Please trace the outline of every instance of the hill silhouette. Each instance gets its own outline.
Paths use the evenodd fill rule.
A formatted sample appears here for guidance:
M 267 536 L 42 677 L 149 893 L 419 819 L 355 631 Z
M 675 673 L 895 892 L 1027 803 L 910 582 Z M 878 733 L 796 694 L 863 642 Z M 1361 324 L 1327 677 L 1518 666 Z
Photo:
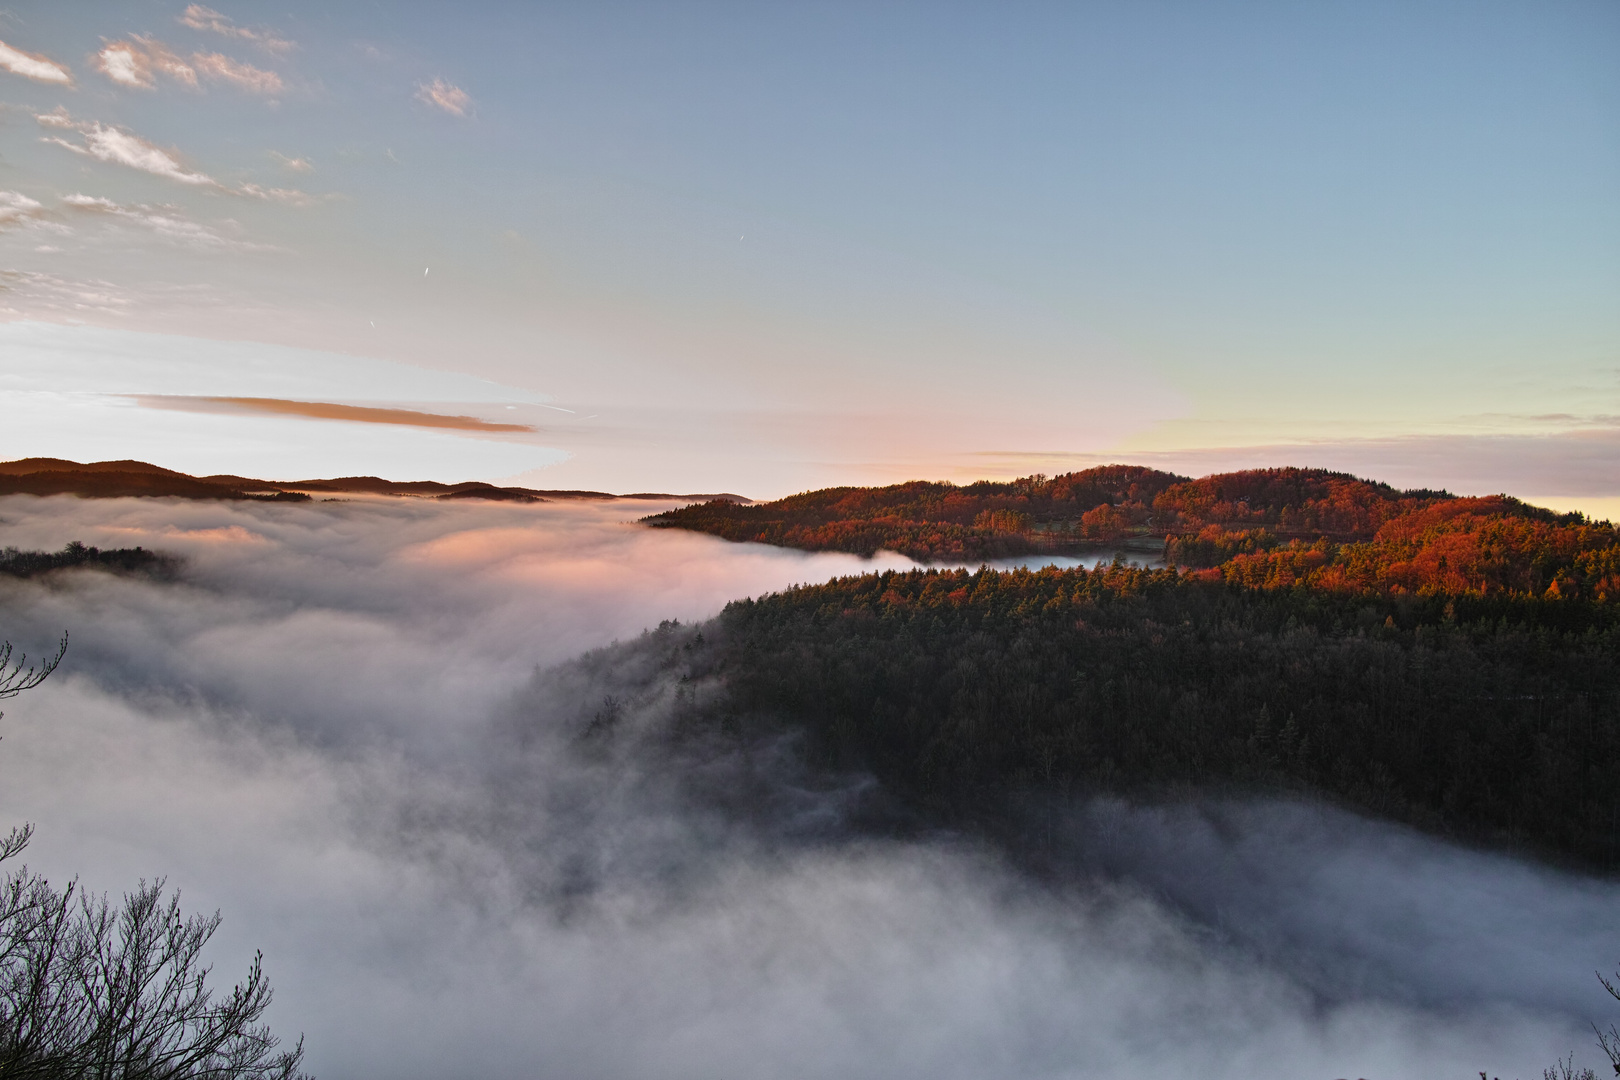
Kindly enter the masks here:
M 168 496 L 188 498 L 275 501 L 308 501 L 316 494 L 355 493 L 419 497 L 450 500 L 471 499 L 523 502 L 588 499 L 686 499 L 746 501 L 742 496 L 731 494 L 690 494 L 640 493 L 621 495 L 595 491 L 549 490 L 499 486 L 477 481 L 448 484 L 431 481 L 393 481 L 371 476 L 285 481 L 270 481 L 225 474 L 198 477 L 135 460 L 80 463 L 62 459 L 39 457 L 0 462 L 0 494 L 71 495 L 86 497 L 145 497 Z

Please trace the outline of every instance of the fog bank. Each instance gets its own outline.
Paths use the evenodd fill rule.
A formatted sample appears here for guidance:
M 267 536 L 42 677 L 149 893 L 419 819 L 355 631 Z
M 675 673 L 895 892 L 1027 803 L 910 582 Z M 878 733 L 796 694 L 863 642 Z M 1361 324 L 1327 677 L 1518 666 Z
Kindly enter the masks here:
M 188 559 L 178 583 L 82 572 L 0 583 L 0 634 L 36 654 L 70 629 L 69 661 L 44 687 L 8 704 L 0 747 L 0 821 L 36 821 L 35 868 L 117 892 L 141 876 L 167 875 L 190 907 L 225 911 L 215 957 L 227 982 L 263 947 L 277 1032 L 307 1034 L 309 1069 L 326 1080 L 371 1077 L 1057 1076 L 1344 1077 L 1535 1076 L 1568 1048 L 1595 1065 L 1587 1019 L 1607 1015 L 1592 970 L 1620 962 L 1620 888 L 1445 844 L 1317 807 L 1275 802 L 1141 808 L 1106 800 L 1044 811 L 1068 872 L 1038 881 L 973 839 L 912 829 L 863 775 L 819 775 L 802 765 L 789 736 L 672 739 L 684 704 L 714 690 L 688 629 L 641 635 L 664 620 L 701 621 L 730 599 L 872 567 L 856 557 L 789 552 L 625 523 L 661 507 L 640 503 L 516 506 L 377 500 L 288 505 L 13 497 L 0 500 L 0 545 L 55 548 L 66 542 L 163 548 Z

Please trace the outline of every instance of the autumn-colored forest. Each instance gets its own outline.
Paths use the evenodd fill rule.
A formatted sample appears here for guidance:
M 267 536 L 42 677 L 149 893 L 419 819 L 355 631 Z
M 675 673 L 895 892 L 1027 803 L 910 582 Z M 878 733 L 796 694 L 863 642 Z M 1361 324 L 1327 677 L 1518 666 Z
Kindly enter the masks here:
M 831 488 L 755 505 L 718 500 L 648 517 L 649 526 L 693 529 L 733 540 L 869 555 L 883 548 L 926 562 L 985 560 L 1038 553 L 1081 554 L 1107 544 L 1162 545 L 1166 562 L 1198 578 L 1260 588 L 1307 587 L 1338 592 L 1549 595 L 1606 601 L 1620 597 L 1620 535 L 1612 525 L 1534 507 L 1505 495 L 1461 499 L 1441 490 L 1408 490 L 1323 470 L 1280 468 L 1218 474 L 1195 480 L 1142 467 L 1108 466 L 1051 478 L 1039 475 L 1004 483 L 953 484 L 916 482 L 879 488 Z
M 927 562 L 1120 547 L 1163 551 L 1167 568 L 998 570 L 928 569 L 855 576 L 728 605 L 712 644 L 728 694 L 718 723 L 789 722 L 831 760 L 872 770 L 925 816 L 984 824 L 1031 800 L 1103 791 L 1127 794 L 1289 792 L 1319 797 L 1457 838 L 1507 846 L 1606 871 L 1620 868 L 1620 536 L 1612 525 L 1537 508 L 1510 497 L 1459 498 L 1440 490 L 1406 490 L 1322 470 L 1268 469 L 1191 478 L 1119 465 L 1056 477 L 958 486 L 930 483 L 817 491 L 758 506 L 711 502 L 656 516 L 648 524 L 818 550 L 894 550 Z

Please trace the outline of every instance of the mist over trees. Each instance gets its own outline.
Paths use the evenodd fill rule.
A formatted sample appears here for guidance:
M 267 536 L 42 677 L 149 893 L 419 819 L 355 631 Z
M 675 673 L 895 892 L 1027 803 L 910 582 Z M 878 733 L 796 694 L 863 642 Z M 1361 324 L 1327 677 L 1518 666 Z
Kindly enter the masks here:
M 1275 794 L 1308 796 L 1458 840 L 1539 855 L 1558 863 L 1606 873 L 1617 868 L 1619 690 L 1613 527 L 1503 499 L 1457 500 L 1444 493 L 1380 492 L 1328 475 L 1274 497 L 1176 479 L 1148 495 L 1080 510 L 1078 533 L 1162 543 L 1175 568 L 1150 572 L 1118 564 L 1093 571 L 935 571 L 862 575 L 733 603 L 699 635 L 667 633 L 685 671 L 672 689 L 674 734 L 723 741 L 765 726 L 787 731 L 815 769 L 878 777 L 885 802 L 856 808 L 879 826 L 916 821 L 1039 848 L 1027 808 L 1103 793 L 1144 801 Z M 581 720 L 577 751 L 611 769 L 636 711 L 597 696 Z M 1055 522 L 1026 491 L 1004 505 L 975 505 L 960 528 L 1028 539 Z M 240 1009 L 243 1054 L 269 1075 L 293 1075 L 299 1062 L 268 1040 L 251 992 Z M 719 812 L 754 813 L 762 793 L 725 780 L 703 794 Z M 17 565 L 43 575 L 99 565 L 71 549 Z M 118 917 L 137 899 L 153 910 L 174 908 L 158 883 L 102 909 Z M 109 926 L 72 907 L 63 925 L 99 941 Z M 1288 477 L 1258 477 L 1280 491 Z M 681 757 L 652 761 L 679 770 Z M 245 986 L 263 985 L 256 965 Z M 235 999 L 215 993 L 211 1009 Z
M 1150 806 L 1260 795 L 1306 796 L 1412 824 L 1455 840 L 1510 848 L 1599 871 L 1613 868 L 1607 815 L 1616 813 L 1613 763 L 1614 623 L 1548 600 L 1511 604 L 1411 598 L 1379 608 L 1289 603 L 1300 593 L 1259 592 L 1118 565 L 1096 571 L 918 572 L 850 577 L 731 605 L 720 618 L 693 628 L 666 623 L 634 642 L 593 653 L 552 679 L 576 680 L 587 670 L 614 692 L 600 699 L 573 693 L 574 750 L 597 769 L 656 746 L 628 775 L 671 771 L 703 807 L 802 830 L 768 773 L 785 769 L 777 746 L 798 746 L 808 769 L 785 786 L 802 793 L 871 768 L 884 781 L 878 790 L 839 803 L 843 825 L 884 837 L 951 831 L 990 839 L 1041 879 L 1066 880 L 1075 841 L 1048 823 L 1102 793 Z M 1552 801 L 1578 791 L 1596 805 L 1587 858 L 1532 830 L 1580 810 L 1579 799 L 1553 805 L 1545 818 L 1523 814 L 1542 795 Z M 1536 668 L 1574 636 L 1610 665 L 1604 678 L 1549 692 L 1566 671 Z M 1529 646 L 1525 658 L 1425 728 L 1417 713 Z M 1302 722 L 1298 711 L 1268 715 L 1279 703 L 1314 708 L 1360 682 L 1369 686 L 1323 723 Z M 1230 682 L 1210 682 L 1195 653 L 1212 644 L 1250 658 L 1229 668 Z M 675 692 L 613 684 L 629 668 L 664 671 Z M 1228 727 L 1220 707 L 1243 684 L 1260 704 Z M 1571 1056 L 1544 1072 L 1544 1080 L 1594 1080 Z M 714 768 L 728 744 L 734 759 L 751 763 L 741 776 Z M 1620 1039 L 1610 1026 L 1598 1043 L 1615 1065 Z M 1518 803 L 1492 805 L 1492 790 Z M 1408 752 L 1437 762 L 1403 762 Z M 887 805 L 891 793 L 911 812 Z M 1468 708 L 1482 714 L 1459 726 Z
M 848 578 L 730 605 L 722 616 L 736 706 L 789 716 L 813 730 L 828 754 L 863 762 L 919 802 L 960 814 L 1015 792 L 1232 787 L 1306 792 L 1455 837 L 1502 843 L 1612 871 L 1620 860 L 1620 530 L 1504 497 L 1460 498 L 1433 489 L 1404 490 L 1326 470 L 1275 468 L 1188 478 L 1143 468 L 1111 466 L 1058 476 L 966 485 L 916 483 L 880 488 L 832 488 L 751 507 L 716 501 L 645 519 L 652 526 L 696 529 L 739 540 L 870 553 L 882 546 L 925 560 L 1057 551 L 1097 540 L 1160 542 L 1169 570 L 922 571 Z
M 87 567 L 125 573 L 143 572 L 151 575 L 168 576 L 176 572 L 180 562 L 173 557 L 141 547 L 113 549 L 102 549 L 73 540 L 57 552 L 27 551 L 11 547 L 0 550 L 0 574 L 25 578 L 53 571 L 79 567 Z
M 182 915 L 178 891 L 166 897 L 164 881 L 141 882 L 117 904 L 86 893 L 74 881 L 60 888 L 22 865 L 7 871 L 0 883 L 0 1077 L 33 1080 L 301 1080 L 302 1040 L 286 1051 L 261 1020 L 273 997 L 257 954 L 245 978 L 221 996 L 209 982 L 212 969 L 201 957 L 222 916 Z M 13 661 L 10 641 L 0 645 L 0 699 L 38 687 L 59 666 L 68 644 L 65 636 L 60 651 L 42 663 L 28 667 L 24 656 Z M 0 863 L 14 862 L 32 840 L 33 826 L 23 825 L 0 839 Z M 82 545 L 69 545 L 68 566 L 94 562 Z
M 871 550 L 884 545 L 924 559 L 1054 549 L 1092 538 L 1160 538 L 1169 570 L 920 571 L 848 578 L 730 605 L 722 617 L 736 707 L 791 717 L 815 733 L 827 754 L 861 763 L 935 811 L 973 815 L 1013 793 L 1192 788 L 1301 791 L 1453 837 L 1513 846 L 1607 871 L 1620 866 L 1620 530 L 1504 497 L 1458 498 L 1439 490 L 1405 490 L 1322 470 L 1258 469 L 1191 480 L 1142 468 L 1110 467 L 1004 483 L 829 489 L 754 507 L 712 501 L 648 519 L 648 523 L 794 546 Z

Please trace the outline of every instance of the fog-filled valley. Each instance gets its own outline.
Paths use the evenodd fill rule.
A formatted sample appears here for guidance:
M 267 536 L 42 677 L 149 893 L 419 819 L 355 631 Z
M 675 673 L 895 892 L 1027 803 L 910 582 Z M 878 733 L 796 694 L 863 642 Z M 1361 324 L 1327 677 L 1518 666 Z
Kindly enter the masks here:
M 1082 795 L 1028 809 L 1053 858 L 1038 871 L 988 840 L 920 820 L 859 769 L 818 766 L 790 730 L 761 727 L 721 737 L 684 720 L 719 688 L 706 666 L 705 624 L 730 600 L 910 561 L 785 550 L 632 523 L 663 506 L 614 502 L 515 505 L 362 498 L 300 505 L 16 496 L 0 499 L 0 545 L 53 551 L 68 542 L 157 549 L 182 560 L 174 577 L 75 569 L 0 582 L 0 635 L 36 657 L 72 633 L 62 669 L 7 708 L 0 745 L 0 824 L 36 822 L 30 867 L 113 894 L 158 875 L 183 891 L 185 907 L 225 914 L 210 954 L 227 984 L 260 947 L 277 994 L 269 1019 L 287 1037 L 307 1036 L 307 1068 L 318 1077 L 1147 1077 L 1531 1077 L 1572 1049 L 1578 1065 L 1600 1063 L 1589 1027 L 1615 1011 L 1592 973 L 1620 962 L 1620 885 L 1456 845 L 1307 801 L 1254 799 L 1139 803 Z

